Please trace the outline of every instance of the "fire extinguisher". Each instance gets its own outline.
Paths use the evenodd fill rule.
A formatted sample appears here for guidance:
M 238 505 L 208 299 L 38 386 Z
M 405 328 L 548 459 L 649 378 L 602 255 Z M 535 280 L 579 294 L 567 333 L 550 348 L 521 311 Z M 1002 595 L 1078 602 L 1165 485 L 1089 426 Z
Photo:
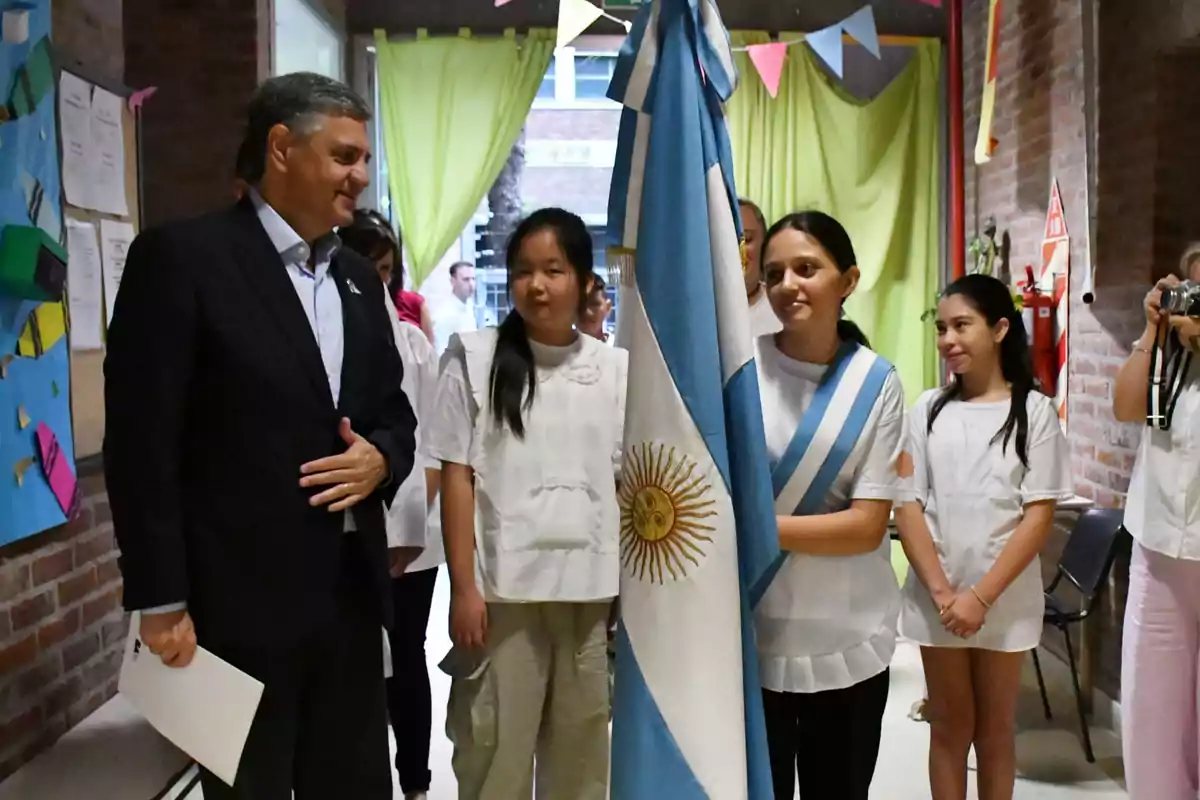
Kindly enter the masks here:
M 1056 361 L 1057 356 L 1054 334 L 1054 309 L 1052 296 L 1040 290 L 1034 277 L 1032 266 L 1026 265 L 1027 281 L 1023 289 L 1023 321 L 1030 340 L 1030 354 L 1034 375 L 1040 385 L 1041 392 L 1053 397 L 1055 393 L 1057 376 Z

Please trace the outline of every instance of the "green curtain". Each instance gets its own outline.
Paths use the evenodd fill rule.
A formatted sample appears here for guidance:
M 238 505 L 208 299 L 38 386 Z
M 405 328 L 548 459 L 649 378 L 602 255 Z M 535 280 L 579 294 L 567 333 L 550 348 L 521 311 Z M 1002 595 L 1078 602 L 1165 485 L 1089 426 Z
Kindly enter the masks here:
M 552 58 L 555 42 L 554 30 L 531 30 L 519 41 L 511 29 L 503 38 L 475 39 L 465 30 L 456 37 L 428 38 L 422 34 L 412 41 L 389 42 L 382 30 L 375 33 L 382 138 L 388 162 L 389 184 L 409 259 L 406 266 L 414 284 L 419 286 L 462 232 L 500 172 L 521 129 Z
M 846 314 L 863 328 L 876 350 L 897 366 L 910 405 L 922 390 L 939 385 L 934 330 L 919 319 L 939 290 L 940 258 L 939 43 L 933 40 L 917 43 L 911 63 L 881 94 L 867 103 L 853 97 L 825 76 L 807 45 L 790 47 L 777 98 L 770 98 L 746 52 L 736 53 L 741 82 L 727 106 L 738 192 L 760 204 L 770 221 L 797 210 L 819 209 L 837 218 L 851 234 L 862 275 L 861 283 L 846 305 Z M 766 32 L 733 32 L 733 44 L 742 46 L 772 41 Z M 779 39 L 795 39 L 798 35 L 782 34 Z

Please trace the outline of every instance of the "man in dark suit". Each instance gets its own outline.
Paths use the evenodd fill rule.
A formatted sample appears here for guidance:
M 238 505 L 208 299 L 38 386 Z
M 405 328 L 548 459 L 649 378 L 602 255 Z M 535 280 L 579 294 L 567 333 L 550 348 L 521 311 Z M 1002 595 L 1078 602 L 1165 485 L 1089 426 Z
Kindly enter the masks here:
M 128 610 L 141 610 L 140 637 L 167 665 L 186 667 L 198 643 L 266 685 L 232 789 L 211 775 L 202 777 L 205 798 L 291 799 L 391 798 L 381 627 L 391 620 L 384 508 L 413 465 L 415 418 L 401 387 L 402 369 L 374 266 L 339 244 L 333 229 L 350 221 L 359 195 L 368 183 L 367 106 L 348 87 L 320 76 L 303 73 L 270 79 L 253 96 L 236 172 L 247 188 L 235 208 L 146 231 L 131 246 L 108 337 L 104 459 Z

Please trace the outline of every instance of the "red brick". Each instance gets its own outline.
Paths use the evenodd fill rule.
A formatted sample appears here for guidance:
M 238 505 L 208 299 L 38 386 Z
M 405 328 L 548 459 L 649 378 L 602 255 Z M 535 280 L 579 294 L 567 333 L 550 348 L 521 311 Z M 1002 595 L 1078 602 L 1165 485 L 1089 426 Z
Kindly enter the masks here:
M 75 546 L 75 562 L 80 565 L 95 561 L 111 554 L 115 548 L 114 535 L 110 532 L 103 532 L 78 541 Z
M 57 551 L 41 556 L 34 561 L 32 567 L 32 580 L 36 587 L 57 579 L 70 572 L 74 567 L 74 558 L 71 548 L 67 547 Z
M 80 676 L 76 675 L 61 682 L 48 691 L 43 702 L 43 712 L 47 718 L 56 716 L 64 713 L 81 698 L 84 692 L 84 685 Z
M 26 563 L 13 563 L 0 563 L 0 603 L 6 603 L 17 597 L 29 589 L 31 582 L 30 566 Z
M 0 723 L 0 753 L 15 744 L 36 734 L 43 719 L 42 710 L 38 707 L 34 707 L 15 717 Z
M 51 615 L 55 609 L 54 595 L 52 591 L 45 591 L 13 605 L 10 610 L 11 619 L 14 630 L 20 631 L 37 624 Z
M 14 643 L 0 647 L 0 677 L 6 676 L 16 669 L 32 662 L 36 657 L 38 653 L 36 634 L 31 633 L 25 637 Z
M 63 668 L 64 672 L 70 672 L 94 657 L 100 650 L 100 638 L 98 633 L 92 632 L 80 639 L 63 647 Z
M 115 620 L 104 623 L 101 628 L 101 638 L 102 646 L 106 648 L 114 646 L 123 646 L 128 636 L 129 620 L 129 615 L 123 615 Z
M 93 513 L 96 526 L 100 526 L 112 521 L 112 515 L 110 506 L 108 502 L 97 502 L 93 507 Z
M 121 581 L 121 575 L 118 556 L 114 556 L 96 563 L 97 581 L 98 585 L 102 587 Z
M 64 607 L 77 603 L 96 589 L 98 585 L 96 570 L 94 565 L 90 565 L 82 571 L 60 582 L 58 589 L 59 606 Z
M 82 622 L 83 626 L 89 627 L 119 607 L 121 595 L 121 587 L 119 586 L 86 602 L 83 607 L 83 615 Z
M 124 654 L 123 649 L 114 649 L 84 668 L 83 681 L 89 687 L 102 687 L 118 675 Z
M 36 698 L 42 690 L 51 684 L 62 675 L 60 659 L 54 656 L 44 656 L 35 664 L 16 678 L 16 688 L 18 695 L 22 698 Z
M 67 639 L 79 630 L 80 613 L 78 608 L 74 608 L 57 618 L 43 625 L 38 631 L 38 644 L 40 649 L 46 650 Z

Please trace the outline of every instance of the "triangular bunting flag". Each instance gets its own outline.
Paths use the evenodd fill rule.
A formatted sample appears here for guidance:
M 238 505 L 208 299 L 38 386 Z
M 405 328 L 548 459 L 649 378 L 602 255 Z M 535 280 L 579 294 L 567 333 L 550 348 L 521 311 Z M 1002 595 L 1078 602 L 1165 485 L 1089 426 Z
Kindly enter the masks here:
M 842 28 L 840 23 L 818 31 L 807 34 L 805 40 L 812 49 L 826 64 L 839 79 L 843 76 L 843 51 Z
M 570 44 L 598 19 L 603 15 L 602 10 L 586 0 L 560 0 L 557 35 L 557 47 L 560 48 Z
M 500 7 L 508 4 L 512 0 L 495 0 L 494 5 L 496 7 Z
M 773 42 L 773 43 L 750 45 L 747 49 L 749 57 L 757 70 L 767 90 L 772 98 L 777 97 L 783 67 L 787 53 L 788 43 L 784 42 Z
M 867 5 L 842 21 L 841 25 L 844 31 L 871 53 L 878 59 L 881 55 L 875 20 L 871 5 Z

